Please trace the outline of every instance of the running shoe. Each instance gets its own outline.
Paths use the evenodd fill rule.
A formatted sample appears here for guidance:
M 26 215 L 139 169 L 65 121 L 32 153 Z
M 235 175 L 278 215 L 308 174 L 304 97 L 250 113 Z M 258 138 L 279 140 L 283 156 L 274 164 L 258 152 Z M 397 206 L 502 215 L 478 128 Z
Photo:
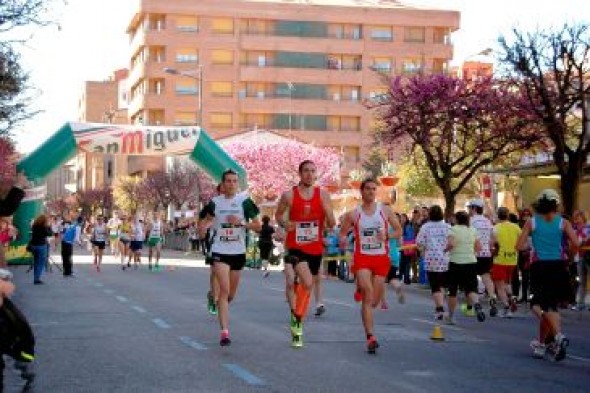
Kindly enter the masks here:
M 586 305 L 582 303 L 580 303 L 573 305 L 571 308 L 571 310 L 576 311 L 582 311 L 586 309 Z
M 475 311 L 472 306 L 470 309 L 467 304 L 463 303 L 460 308 L 461 308 L 461 310 L 464 315 L 464 316 L 471 317 L 475 317 L 476 315 Z
M 302 335 L 292 334 L 292 338 L 291 345 L 293 348 L 302 348 L 303 346 L 303 342 Z
M 295 335 L 302 336 L 303 332 L 303 323 L 302 321 L 298 321 L 296 317 L 293 314 L 291 317 L 291 322 L 290 327 L 292 335 Z
M 152 265 L 150 262 L 148 265 L 148 270 L 151 271 L 152 271 Z
M 362 294 L 359 288 L 356 288 L 355 292 L 354 293 L 354 301 L 357 302 L 357 303 L 362 301 Z
M 566 355 L 566 349 L 569 345 L 569 339 L 560 333 L 555 336 L 554 342 L 550 344 L 547 348 L 547 355 L 551 357 L 553 361 L 557 362 L 565 359 Z
M 231 345 L 231 340 L 229 336 L 229 332 L 225 331 L 222 331 L 221 334 L 220 342 L 220 346 L 227 346 Z
M 537 340 L 533 340 L 530 342 L 530 346 L 533 350 L 533 355 L 532 353 L 533 358 L 542 359 L 544 358 L 547 352 L 547 346 Z
M 381 303 L 381 310 L 385 311 L 388 310 L 388 305 L 386 301 L 384 299 Z
M 434 319 L 437 321 L 442 321 L 445 315 L 443 311 L 435 311 L 434 315 Z
M 270 275 L 270 270 L 266 270 L 263 276 L 263 278 L 268 278 Z
M 484 322 L 485 320 L 485 313 L 484 313 L 480 304 L 475 304 L 474 307 L 478 322 Z
M 490 309 L 489 311 L 490 317 L 494 317 L 497 316 L 498 312 L 497 305 L 496 307 L 497 302 L 495 297 L 491 297 L 489 301 Z
M 159 264 L 157 262 L 154 267 L 154 271 L 158 272 L 161 271 L 161 268 Z
M 511 297 L 509 301 L 509 307 L 511 312 L 514 313 L 518 310 L 517 299 L 516 297 Z
M 324 314 L 326 310 L 325 311 L 325 307 L 323 304 L 319 304 L 316 309 L 315 316 L 318 317 Z
M 367 352 L 370 354 L 376 354 L 376 351 L 378 347 L 379 349 L 379 345 L 375 337 L 373 336 L 372 336 L 368 339 L 367 340 Z
M 217 313 L 217 308 L 212 294 L 211 291 L 208 291 L 207 296 L 208 305 L 207 303 L 208 312 L 212 315 L 216 315 Z

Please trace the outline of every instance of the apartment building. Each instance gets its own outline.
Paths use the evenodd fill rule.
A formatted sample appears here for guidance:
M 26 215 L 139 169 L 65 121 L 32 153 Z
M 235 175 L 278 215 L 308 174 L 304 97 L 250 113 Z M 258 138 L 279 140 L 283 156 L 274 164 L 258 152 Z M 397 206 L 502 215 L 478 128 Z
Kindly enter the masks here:
M 315 145 L 335 147 L 343 152 L 346 168 L 358 165 L 371 143 L 372 115 L 362 104 L 387 90 L 384 76 L 407 75 L 418 73 L 446 72 L 453 50 L 449 35 L 459 27 L 459 12 L 417 8 L 400 1 L 372 0 L 167 0 L 137 0 L 137 9 L 128 26 L 130 44 L 129 101 L 128 114 L 130 123 L 183 125 L 200 123 L 216 140 L 250 129 L 268 129 Z

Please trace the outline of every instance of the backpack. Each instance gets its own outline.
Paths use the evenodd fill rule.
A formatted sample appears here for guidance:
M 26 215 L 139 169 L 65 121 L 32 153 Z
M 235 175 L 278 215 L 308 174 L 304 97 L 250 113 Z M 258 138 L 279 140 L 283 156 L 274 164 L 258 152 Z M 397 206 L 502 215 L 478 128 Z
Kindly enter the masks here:
M 35 339 L 30 325 L 26 318 L 14 303 L 9 298 L 4 298 L 2 306 L 0 309 L 0 355 L 5 354 L 18 361 L 27 363 L 34 360 L 34 355 Z

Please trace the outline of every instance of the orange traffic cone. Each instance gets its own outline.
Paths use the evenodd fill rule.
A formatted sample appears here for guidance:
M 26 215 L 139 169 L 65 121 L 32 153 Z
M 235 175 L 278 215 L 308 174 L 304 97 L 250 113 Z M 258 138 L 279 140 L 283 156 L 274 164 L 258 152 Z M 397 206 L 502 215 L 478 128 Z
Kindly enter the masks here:
M 434 326 L 430 339 L 434 341 L 445 341 L 441 327 L 437 324 L 438 325 L 434 325 Z

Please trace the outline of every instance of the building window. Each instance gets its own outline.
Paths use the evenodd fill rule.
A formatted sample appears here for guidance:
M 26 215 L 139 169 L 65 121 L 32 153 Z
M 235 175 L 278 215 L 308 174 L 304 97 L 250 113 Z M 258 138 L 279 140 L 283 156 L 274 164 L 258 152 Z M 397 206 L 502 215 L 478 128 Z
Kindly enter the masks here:
M 392 60 L 391 58 L 383 57 L 375 57 L 373 60 L 372 68 L 377 71 L 382 72 L 390 73 L 392 68 Z
M 447 28 L 435 27 L 433 31 L 433 43 L 438 44 L 450 44 L 450 30 Z
M 190 111 L 176 111 L 175 116 L 175 122 L 174 120 L 175 125 L 195 125 L 197 122 L 197 117 L 196 112 Z
M 229 50 L 228 50 L 217 49 L 212 51 L 212 64 L 217 65 L 233 65 L 234 59 L 234 55 L 233 51 Z
M 211 82 L 211 92 L 212 96 L 217 97 L 232 97 L 233 95 L 233 83 L 231 82 Z
M 198 18 L 195 16 L 179 16 L 176 21 L 176 27 L 178 31 L 185 32 L 197 32 L 198 30 Z
M 234 23 L 233 19 L 227 18 L 215 18 L 217 19 L 213 19 L 212 25 L 212 29 L 213 33 L 218 34 L 233 34 L 234 32 Z
M 406 74 L 414 74 L 418 73 L 422 71 L 422 61 L 418 58 L 411 58 L 407 59 L 404 59 L 403 64 L 403 73 Z
M 393 41 L 393 36 L 392 27 L 390 26 L 375 26 L 371 28 L 371 39 L 377 41 Z
M 198 81 L 192 78 L 182 77 L 177 77 L 175 87 L 175 91 L 177 95 L 198 95 Z
M 215 113 L 211 113 L 210 116 L 210 125 L 215 128 L 225 128 L 223 127 L 231 128 L 233 125 L 232 113 L 230 112 L 217 112 Z
M 192 48 L 186 48 L 184 49 L 179 49 L 176 54 L 176 62 L 183 63 L 198 63 L 198 53 L 196 49 Z
M 420 43 L 424 43 L 425 41 L 425 28 L 423 27 L 405 27 L 404 41 L 407 42 Z

